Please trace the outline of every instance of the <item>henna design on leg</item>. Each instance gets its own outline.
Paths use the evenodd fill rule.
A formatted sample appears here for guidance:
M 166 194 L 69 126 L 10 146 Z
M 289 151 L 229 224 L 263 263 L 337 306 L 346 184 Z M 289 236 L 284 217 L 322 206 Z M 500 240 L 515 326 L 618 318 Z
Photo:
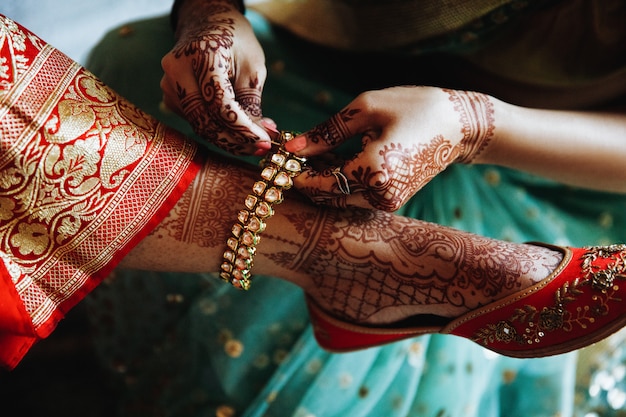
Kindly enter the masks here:
M 167 236 L 181 242 L 197 245 L 204 248 L 220 247 L 224 245 L 225 238 L 229 233 L 231 224 L 242 196 L 246 191 L 245 183 L 247 184 L 245 171 L 225 162 L 217 162 L 211 160 L 205 164 L 190 187 L 185 192 L 173 210 L 174 215 L 164 220 L 151 234 L 159 236 Z
M 316 212 L 313 215 L 303 214 L 287 216 L 288 219 L 305 238 L 306 240 L 301 246 L 299 251 L 295 253 L 289 268 L 296 270 L 302 268 L 306 269 L 306 266 L 310 259 L 318 258 L 322 252 L 326 252 L 332 244 L 330 241 L 332 235 L 338 231 L 335 225 L 337 216 L 335 212 L 322 209 Z

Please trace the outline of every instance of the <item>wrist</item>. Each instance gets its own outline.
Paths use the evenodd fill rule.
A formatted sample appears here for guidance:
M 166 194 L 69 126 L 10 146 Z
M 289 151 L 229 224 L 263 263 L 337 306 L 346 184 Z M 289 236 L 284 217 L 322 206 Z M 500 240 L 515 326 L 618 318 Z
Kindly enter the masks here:
M 196 7 L 213 4 L 222 4 L 227 6 L 229 5 L 242 14 L 245 14 L 245 7 L 244 0 L 175 0 L 170 11 L 170 25 L 175 32 L 182 15 L 185 13 L 183 9 L 195 11 Z
M 485 152 L 494 136 L 495 123 L 493 98 L 486 94 L 469 91 L 446 90 L 450 96 L 450 101 L 454 104 L 454 109 L 460 116 L 462 138 L 459 144 L 460 155 L 455 162 L 468 164 L 477 163 L 481 155 Z
M 519 136 L 520 123 L 524 124 L 524 117 L 519 114 L 524 112 L 524 108 L 492 98 L 494 113 L 494 121 L 497 116 L 497 123 L 494 122 L 494 135 L 481 153 L 475 156 L 471 163 L 476 164 L 490 164 L 507 167 L 512 167 L 517 156 L 523 154 L 524 150 L 518 146 L 523 146 L 523 143 L 516 143 Z
M 488 96 L 491 107 L 492 122 L 491 127 L 491 135 L 482 138 L 480 151 L 473 154 L 473 157 L 465 163 L 472 164 L 488 164 L 503 165 L 503 147 L 507 147 L 506 142 L 511 130 L 511 120 L 515 112 L 517 107 L 490 96 Z

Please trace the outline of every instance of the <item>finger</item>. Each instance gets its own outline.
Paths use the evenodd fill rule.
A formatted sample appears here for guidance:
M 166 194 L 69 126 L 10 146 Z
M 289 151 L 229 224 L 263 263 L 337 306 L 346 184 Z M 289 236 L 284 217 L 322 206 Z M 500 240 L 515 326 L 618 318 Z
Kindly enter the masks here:
M 321 154 L 330 151 L 350 138 L 369 129 L 370 129 L 370 122 L 363 111 L 349 106 L 338 113 L 326 121 L 318 125 L 310 131 L 298 136 L 286 144 L 285 149 L 301 156 L 312 156 Z
M 197 120 L 206 110 L 202 104 L 201 96 L 197 82 L 193 74 L 185 71 L 179 71 L 175 79 L 169 77 L 166 72 L 162 78 L 160 85 L 164 95 L 164 102 L 166 106 L 174 111 L 189 122 L 199 135 L 202 124 Z
M 259 124 L 262 126 L 272 134 L 270 134 L 274 140 L 275 136 L 274 135 L 279 133 L 278 128 L 276 122 L 272 119 L 268 117 L 264 117 L 259 120 Z
M 160 82 L 160 87 L 164 95 L 164 102 L 168 108 L 174 111 L 182 117 L 186 117 L 184 111 L 180 103 L 181 99 L 181 94 L 196 94 L 199 90 L 197 81 L 189 66 L 185 65 L 186 60 L 181 63 L 181 59 L 174 58 L 174 54 L 171 52 L 163 57 L 161 64 L 164 72 Z
M 385 148 L 378 139 L 379 133 L 372 131 L 365 131 L 363 135 L 362 142 L 363 146 L 361 152 L 356 155 L 351 160 L 338 162 L 336 157 L 333 153 L 324 154 L 308 160 L 306 170 L 294 180 L 294 185 L 304 194 L 317 203 L 338 207 L 351 207 L 374 208 L 389 211 L 396 211 L 403 192 L 396 180 L 401 179 L 394 175 L 395 165 L 395 156 L 387 160 L 381 158 L 381 150 Z M 400 175 L 405 171 L 401 170 Z
M 198 76 L 188 70 L 176 72 L 176 79 L 172 80 L 166 76 L 162 87 L 168 94 L 167 105 L 175 107 L 191 125 L 196 133 L 210 142 L 234 154 L 253 154 L 259 147 L 263 149 L 269 148 L 270 140 L 268 135 L 263 128 L 254 123 L 234 99 L 234 95 L 230 81 L 227 77 L 215 73 Z M 170 97 L 176 97 L 176 106 Z M 257 142 L 264 142 L 258 146 Z
M 176 87 L 168 87 L 174 89 L 177 102 L 183 117 L 187 120 L 196 134 L 211 143 L 235 155 L 245 154 L 249 154 L 252 148 L 244 146 L 244 140 L 235 140 L 230 130 L 220 116 L 215 110 L 211 108 L 214 104 L 206 101 L 199 88 L 194 75 L 187 72 L 180 72 L 174 83 Z
M 253 88 L 243 88 L 235 90 L 235 95 L 236 101 L 252 120 L 258 120 L 262 118 L 261 101 L 261 94 L 260 90 Z
M 256 121 L 262 117 L 261 99 L 263 87 L 266 77 L 266 70 L 264 65 L 259 65 L 259 70 L 249 69 L 239 70 L 232 82 L 234 86 L 235 99 L 252 120 Z
M 262 127 L 255 123 L 261 116 L 261 93 L 259 88 L 248 88 L 237 92 L 244 101 L 245 106 L 255 115 L 247 112 L 237 98 L 230 81 L 224 74 L 215 74 L 203 84 L 202 92 L 205 100 L 209 103 L 210 108 L 213 113 L 220 116 L 226 127 L 232 131 L 233 138 L 251 152 L 258 148 L 257 143 L 262 142 L 270 143 L 270 139 L 268 134 Z
M 302 173 L 294 179 L 294 186 L 302 193 L 316 203 L 341 208 L 352 207 L 373 208 L 373 201 L 369 198 L 371 190 L 363 186 L 364 180 L 368 180 L 362 176 L 367 170 L 361 169 L 357 158 L 349 161 L 337 162 L 337 158 L 332 154 L 325 154 L 308 161 Z
M 276 123 L 272 119 L 265 117 L 263 117 L 256 122 L 263 128 L 264 128 L 273 142 L 277 142 L 280 136 Z M 257 149 L 254 153 L 255 156 L 265 156 L 272 147 L 272 142 L 257 142 Z
M 171 112 L 175 113 L 181 117 L 184 117 L 183 111 L 180 107 L 179 102 L 173 87 L 168 78 L 164 75 L 161 80 L 160 85 L 161 89 L 163 93 L 160 108 L 163 112 Z
M 336 207 L 344 208 L 351 204 L 350 201 L 355 199 L 351 194 L 350 183 L 346 176 L 342 173 L 340 168 L 338 167 L 321 171 L 317 171 L 307 166 L 301 174 L 294 179 L 294 186 L 315 203 Z
M 221 107 L 213 102 L 208 102 L 206 98 L 201 92 L 193 74 L 185 73 L 179 73 L 174 84 L 165 82 L 163 87 L 164 91 L 169 92 L 166 105 L 178 108 L 178 113 L 188 121 L 196 134 L 219 147 L 233 154 L 240 155 L 253 153 L 257 149 L 253 146 L 254 140 L 242 135 L 233 129 L 219 112 Z M 176 97 L 176 103 L 171 99 L 172 95 Z M 171 93 L 172 89 L 176 93 Z

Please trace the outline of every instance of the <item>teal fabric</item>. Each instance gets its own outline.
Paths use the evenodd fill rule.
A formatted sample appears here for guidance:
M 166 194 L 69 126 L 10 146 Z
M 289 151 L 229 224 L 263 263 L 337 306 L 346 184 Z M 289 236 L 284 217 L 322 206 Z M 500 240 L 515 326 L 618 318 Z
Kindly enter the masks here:
M 433 335 L 348 354 L 332 354 L 319 349 L 312 335 L 300 289 L 271 277 L 257 277 L 252 293 L 235 290 L 210 275 L 162 274 L 134 271 L 119 271 L 87 299 L 103 366 L 111 370 L 112 385 L 119 389 L 119 416 L 371 417 L 420 416 L 439 417 L 546 417 L 575 415 L 574 392 L 577 352 L 543 359 L 520 360 L 498 356 L 468 341 L 453 336 Z M 437 177 L 401 210 L 403 214 L 514 242 L 536 240 L 558 244 L 583 245 L 626 241 L 625 224 L 626 200 L 625 196 L 577 190 L 524 174 L 491 166 L 458 166 L 453 166 Z M 265 50 L 269 73 L 263 99 L 264 114 L 274 119 L 280 128 L 303 131 L 322 121 L 346 105 L 367 81 L 351 70 L 355 65 L 354 57 L 307 46 L 270 27 L 259 15 L 247 14 Z M 93 51 L 87 67 L 116 90 L 154 116 L 192 136 L 187 123 L 160 110 L 160 59 L 173 43 L 166 16 L 133 23 L 110 32 Z

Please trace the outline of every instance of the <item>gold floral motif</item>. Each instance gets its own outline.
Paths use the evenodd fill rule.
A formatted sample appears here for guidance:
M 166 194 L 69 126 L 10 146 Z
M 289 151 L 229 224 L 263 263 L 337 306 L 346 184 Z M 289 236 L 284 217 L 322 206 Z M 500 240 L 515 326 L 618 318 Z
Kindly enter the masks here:
M 493 329 L 493 335 L 495 336 L 495 340 L 500 341 L 508 342 L 513 340 L 517 337 L 517 333 L 515 328 L 505 321 L 499 321 Z
M 0 50 L 6 48 L 11 53 L 11 57 L 0 57 L 0 97 L 2 97 L 4 91 L 8 90 L 17 78 L 27 71 L 30 64 L 29 60 L 24 53 L 26 50 L 26 45 L 27 35 L 19 29 L 18 25 L 10 19 L 0 15 Z M 33 44 L 40 45 L 40 40 L 33 35 L 28 37 Z
M 610 309 L 610 302 L 622 302 L 621 298 L 617 294 L 620 286 L 615 283 L 616 279 L 626 280 L 626 245 L 612 245 L 610 246 L 594 246 L 586 247 L 587 252 L 581 256 L 582 266 L 580 276 L 571 281 L 566 282 L 555 292 L 553 305 L 539 310 L 534 306 L 527 304 L 520 308 L 516 308 L 508 320 L 502 320 L 495 324 L 489 324 L 476 331 L 472 339 L 487 346 L 495 342 L 514 343 L 525 345 L 539 343 L 548 333 L 560 330 L 568 332 L 576 328 L 585 329 L 599 318 L 608 314 Z M 579 306 L 570 311 L 565 306 L 578 300 L 589 286 L 594 292 L 591 303 Z M 599 266 L 594 263 L 600 258 L 608 259 L 609 263 L 604 266 Z M 519 323 L 524 326 L 522 331 L 518 330 L 513 323 Z
M 18 223 L 17 227 L 18 231 L 11 237 L 10 242 L 19 252 L 20 255 L 27 256 L 31 255 L 38 256 L 45 252 L 50 243 L 50 240 L 46 226 L 40 223 L 34 223 L 30 224 L 26 223 Z
M 33 262 L 50 253 L 54 245 L 65 243 L 79 233 L 95 214 L 111 200 L 123 180 L 127 177 L 133 166 L 145 153 L 147 145 L 154 134 L 154 129 L 140 131 L 135 125 L 136 115 L 131 121 L 127 117 L 129 110 L 121 110 L 120 100 L 89 73 L 84 72 L 76 77 L 61 100 L 44 122 L 41 136 L 36 133 L 26 148 L 9 163 L 0 167 L 0 182 L 3 194 L 0 204 L 0 238 L 7 239 L 9 244 L 20 256 L 29 258 Z
M 585 271 L 587 278 L 591 278 L 594 288 L 605 291 L 612 287 L 613 282 L 615 278 L 626 278 L 626 245 L 622 244 L 615 244 L 607 246 L 590 246 L 585 248 L 589 250 L 583 257 L 583 271 Z M 616 261 L 603 270 L 600 270 L 592 264 L 599 257 L 607 258 L 612 257 Z

